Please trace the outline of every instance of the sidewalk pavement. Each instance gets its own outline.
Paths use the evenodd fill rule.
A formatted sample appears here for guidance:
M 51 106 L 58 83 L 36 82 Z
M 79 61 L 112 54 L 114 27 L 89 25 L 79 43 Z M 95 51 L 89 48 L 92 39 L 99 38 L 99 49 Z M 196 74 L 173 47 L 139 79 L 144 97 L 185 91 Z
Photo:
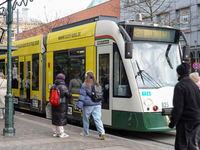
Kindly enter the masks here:
M 82 132 L 82 128 L 68 124 L 65 128 L 65 132 L 70 136 L 66 138 L 52 137 L 53 134 L 51 120 L 19 112 L 15 111 L 14 120 L 15 136 L 7 137 L 3 136 L 3 130 L 5 127 L 5 120 L 0 120 L 0 129 L 1 127 L 0 136 L 0 150 L 155 150 L 168 149 L 157 145 L 152 144 L 148 144 L 148 143 L 135 140 L 131 140 L 115 136 L 106 133 L 105 140 L 100 140 L 97 131 L 90 130 L 90 137 L 84 137 L 80 136 L 80 132 Z

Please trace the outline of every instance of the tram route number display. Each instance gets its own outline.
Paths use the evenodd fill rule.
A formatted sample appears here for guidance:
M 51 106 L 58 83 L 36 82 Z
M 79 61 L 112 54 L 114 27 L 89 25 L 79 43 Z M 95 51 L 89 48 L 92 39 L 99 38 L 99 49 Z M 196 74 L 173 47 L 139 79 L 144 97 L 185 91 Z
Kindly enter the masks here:
M 200 68 L 200 64 L 197 62 L 196 61 L 193 65 L 194 70 L 195 69 L 199 69 Z

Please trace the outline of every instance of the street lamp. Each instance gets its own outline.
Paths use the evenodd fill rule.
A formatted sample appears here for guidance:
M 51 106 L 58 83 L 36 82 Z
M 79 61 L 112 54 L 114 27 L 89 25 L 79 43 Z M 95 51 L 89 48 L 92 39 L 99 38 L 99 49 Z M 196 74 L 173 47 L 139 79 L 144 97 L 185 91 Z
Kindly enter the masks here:
M 12 86 L 11 73 L 11 66 L 12 62 L 11 61 L 11 26 L 13 22 L 13 10 L 15 10 L 16 6 L 21 6 L 23 3 L 26 7 L 28 3 L 28 0 L 21 0 L 21 2 L 19 3 L 15 0 L 14 1 L 13 6 L 12 4 L 12 0 L 6 0 L 6 1 L 0 4 L 0 6 L 7 2 L 7 10 L 5 7 L 1 7 L 2 11 L 1 14 L 2 14 L 6 15 L 7 33 L 7 94 L 5 97 L 5 127 L 3 130 L 4 137 L 5 136 L 14 136 L 15 134 L 14 122 L 13 115 L 14 109 L 13 98 L 12 89 L 11 84 Z M 30 2 L 33 2 L 33 0 L 30 0 Z

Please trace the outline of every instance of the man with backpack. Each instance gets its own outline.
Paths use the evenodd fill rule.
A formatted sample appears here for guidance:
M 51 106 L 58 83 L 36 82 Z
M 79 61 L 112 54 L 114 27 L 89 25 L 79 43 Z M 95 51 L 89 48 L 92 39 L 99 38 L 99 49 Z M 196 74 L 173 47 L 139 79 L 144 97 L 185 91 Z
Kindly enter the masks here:
M 56 137 L 64 138 L 69 136 L 65 133 L 64 132 L 64 127 L 67 123 L 68 101 L 68 100 L 71 96 L 71 93 L 69 92 L 65 83 L 65 75 L 61 73 L 59 73 L 56 77 L 55 84 L 51 87 L 50 96 L 50 102 L 52 105 L 52 116 L 53 132 L 53 136 Z M 59 130 L 61 132 L 58 132 L 58 128 Z
M 105 138 L 105 132 L 102 121 L 101 120 L 101 103 L 103 94 L 100 87 L 97 86 L 101 86 L 99 84 L 94 77 L 94 73 L 91 71 L 89 71 L 85 73 L 85 82 L 82 84 L 79 97 L 79 102 L 78 100 L 77 106 L 79 109 L 80 112 L 82 108 L 83 118 L 83 132 L 79 134 L 82 136 L 89 136 L 89 117 L 92 115 L 93 118 L 98 132 L 101 140 L 104 140 Z

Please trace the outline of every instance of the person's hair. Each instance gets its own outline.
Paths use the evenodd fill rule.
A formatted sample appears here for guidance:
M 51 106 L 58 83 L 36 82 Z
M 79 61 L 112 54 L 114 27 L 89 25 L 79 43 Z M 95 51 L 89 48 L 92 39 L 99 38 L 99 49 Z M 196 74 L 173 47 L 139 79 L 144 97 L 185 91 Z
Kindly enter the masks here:
M 5 77 L 3 73 L 4 72 L 0 72 L 0 78 L 4 79 Z
M 91 82 L 92 84 L 93 82 L 97 84 L 98 86 L 99 84 L 96 80 L 94 76 L 94 73 L 92 71 L 88 71 L 86 74 L 85 83 L 87 88 L 90 89 Z M 92 80 L 91 81 L 91 79 L 92 79 Z

